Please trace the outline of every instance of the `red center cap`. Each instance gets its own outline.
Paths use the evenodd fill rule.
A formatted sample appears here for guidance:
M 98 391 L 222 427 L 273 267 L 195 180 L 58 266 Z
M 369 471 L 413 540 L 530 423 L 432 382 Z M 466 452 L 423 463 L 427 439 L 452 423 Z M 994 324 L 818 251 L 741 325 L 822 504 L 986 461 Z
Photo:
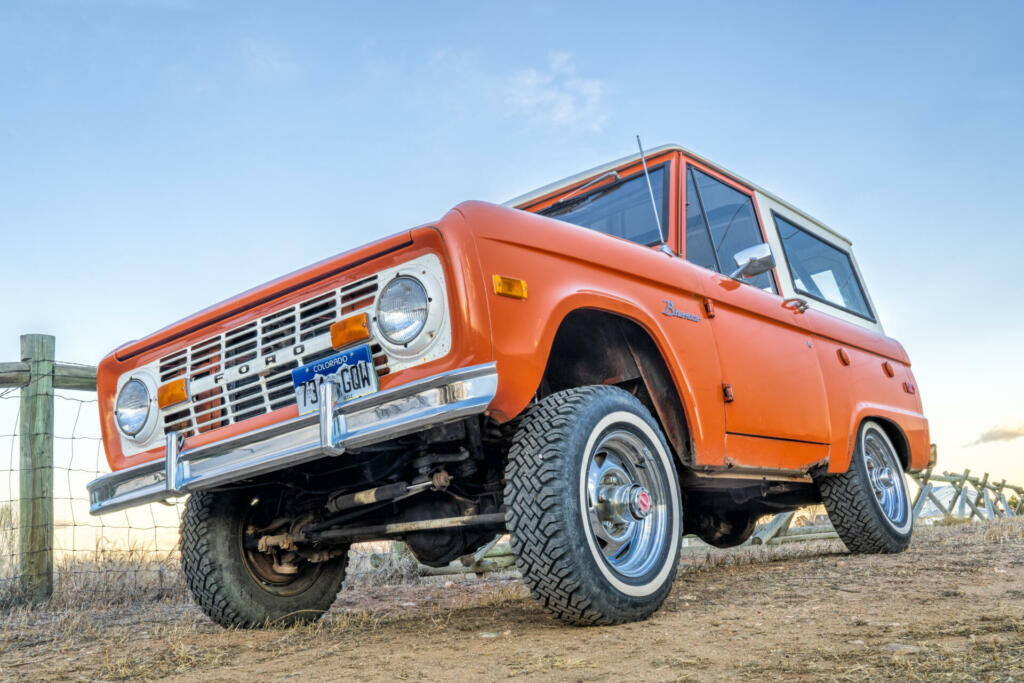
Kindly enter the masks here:
M 651 499 L 646 489 L 639 492 L 636 500 L 637 506 L 640 512 L 645 515 L 651 510 Z

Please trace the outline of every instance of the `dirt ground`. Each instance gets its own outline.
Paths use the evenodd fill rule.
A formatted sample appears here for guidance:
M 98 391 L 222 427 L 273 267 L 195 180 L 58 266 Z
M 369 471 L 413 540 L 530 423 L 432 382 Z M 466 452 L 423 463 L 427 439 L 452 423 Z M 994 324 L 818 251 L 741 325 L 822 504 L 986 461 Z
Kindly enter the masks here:
M 735 679 L 834 680 L 1011 681 L 1024 679 L 1024 519 L 919 529 L 909 551 L 899 556 L 849 556 L 836 541 L 698 554 L 687 558 L 664 609 L 647 622 L 615 627 L 577 628 L 562 625 L 545 615 L 516 579 L 469 579 L 431 585 L 345 589 L 329 615 L 317 625 L 276 631 L 225 631 L 211 624 L 191 605 L 160 603 L 143 607 L 66 612 L 40 610 L 0 613 L 0 679 L 109 679 L 236 680 L 254 679 L 353 680 L 518 679 L 531 680 L 716 680 Z

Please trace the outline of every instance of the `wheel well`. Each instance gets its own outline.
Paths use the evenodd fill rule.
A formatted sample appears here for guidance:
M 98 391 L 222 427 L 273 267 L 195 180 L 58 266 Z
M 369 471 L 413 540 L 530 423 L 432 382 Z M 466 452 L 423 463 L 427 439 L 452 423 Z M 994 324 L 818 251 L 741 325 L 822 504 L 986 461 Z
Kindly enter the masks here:
M 602 384 L 619 386 L 637 397 L 651 412 L 659 424 L 678 460 L 685 465 L 693 465 L 693 448 L 684 408 L 666 363 L 651 335 L 636 322 L 612 313 L 589 309 L 580 309 L 572 312 L 563 319 L 555 336 L 538 392 L 539 399 L 558 391 L 586 385 Z
M 883 429 L 895 448 L 904 471 L 908 470 L 910 466 L 910 451 L 909 442 L 906 437 L 901 428 L 894 422 L 885 418 L 876 416 L 871 416 L 864 419 L 876 422 Z

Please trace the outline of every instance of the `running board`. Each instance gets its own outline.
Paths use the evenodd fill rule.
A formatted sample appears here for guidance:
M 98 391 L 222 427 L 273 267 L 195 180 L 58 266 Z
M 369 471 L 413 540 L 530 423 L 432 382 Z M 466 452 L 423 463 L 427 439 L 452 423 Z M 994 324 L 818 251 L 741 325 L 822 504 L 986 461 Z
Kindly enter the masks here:
M 813 483 L 813 479 L 809 473 L 798 470 L 787 470 L 769 469 L 736 466 L 726 469 L 691 469 L 690 472 L 698 478 L 708 480 L 734 480 L 790 482 L 805 483 Z

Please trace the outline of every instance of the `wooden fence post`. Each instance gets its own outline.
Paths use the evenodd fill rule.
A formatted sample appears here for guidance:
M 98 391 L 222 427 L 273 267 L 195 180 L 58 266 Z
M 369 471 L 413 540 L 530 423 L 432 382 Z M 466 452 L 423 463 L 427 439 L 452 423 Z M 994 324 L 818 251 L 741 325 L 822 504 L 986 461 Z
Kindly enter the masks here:
M 22 594 L 31 602 L 41 602 L 49 599 L 53 591 L 53 442 L 54 420 L 53 376 L 55 352 L 55 337 L 47 335 L 22 335 L 21 340 L 21 359 L 29 368 L 28 382 L 21 390 L 20 415 L 20 441 L 19 574 Z
M 916 520 L 921 510 L 927 501 L 928 495 L 931 491 L 933 487 L 929 482 L 933 469 L 930 465 L 926 471 L 920 474 L 910 474 L 909 476 L 919 485 L 919 489 L 911 505 L 912 511 L 912 517 Z
M 974 507 L 978 509 L 984 502 L 988 507 L 988 500 L 987 491 L 989 474 L 987 471 L 981 480 L 979 484 L 974 484 L 977 491 Z M 984 520 L 992 518 L 984 516 L 980 511 L 976 510 L 980 519 Z M 986 515 L 989 513 L 986 509 Z

